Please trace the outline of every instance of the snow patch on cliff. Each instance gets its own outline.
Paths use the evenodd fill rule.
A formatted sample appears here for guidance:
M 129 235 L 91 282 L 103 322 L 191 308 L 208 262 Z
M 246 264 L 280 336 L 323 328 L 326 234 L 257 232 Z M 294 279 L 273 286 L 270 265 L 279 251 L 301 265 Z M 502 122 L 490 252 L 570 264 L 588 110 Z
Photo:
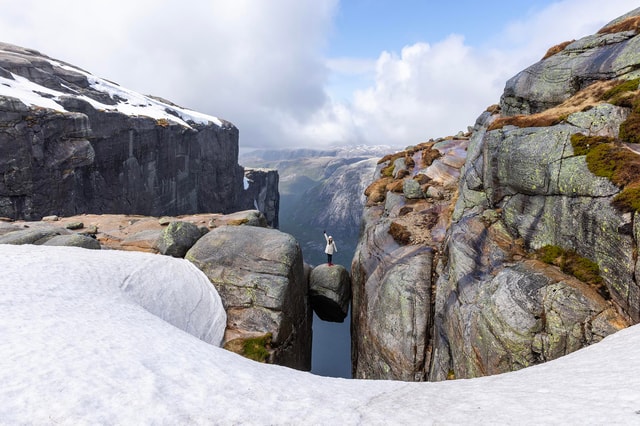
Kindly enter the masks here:
M 113 105 L 100 102 L 85 95 L 66 93 L 48 88 L 31 81 L 21 76 L 11 73 L 12 78 L 0 77 L 0 95 L 18 99 L 26 105 L 51 109 L 61 112 L 67 111 L 60 103 L 61 98 L 73 96 L 88 102 L 94 109 L 108 111 L 115 111 L 132 116 L 143 116 L 175 123 L 191 129 L 190 123 L 206 125 L 212 123 L 218 126 L 224 125 L 219 118 L 180 107 L 136 92 L 122 87 L 115 83 L 96 77 L 81 69 L 44 57 L 53 67 L 62 69 L 83 75 L 89 83 L 91 90 L 107 94 L 112 99 L 117 102 Z M 78 93 L 73 88 L 69 90 Z

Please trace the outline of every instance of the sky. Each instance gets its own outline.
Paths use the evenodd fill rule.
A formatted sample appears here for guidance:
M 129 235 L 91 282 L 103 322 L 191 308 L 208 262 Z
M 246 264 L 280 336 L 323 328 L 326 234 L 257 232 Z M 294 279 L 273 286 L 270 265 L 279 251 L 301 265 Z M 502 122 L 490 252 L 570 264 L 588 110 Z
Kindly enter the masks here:
M 241 148 L 278 147 L 320 147 L 364 144 L 406 146 L 467 130 L 487 107 L 498 102 L 506 80 L 540 59 L 551 46 L 594 33 L 611 20 L 639 6 L 634 0 L 522 0 L 449 2 L 422 0 L 135 0 L 55 0 L 0 0 L 0 41 L 31 48 L 142 93 L 160 96 L 188 108 L 233 122 L 240 130 Z
M 0 245 L 0 386 L 0 424 L 178 424 L 185 425 L 238 424 L 256 425 L 267 424 L 397 424 L 401 425 L 460 424 L 564 425 L 639 424 L 640 414 L 640 324 L 620 331 L 600 342 L 553 361 L 511 373 L 473 379 L 428 383 L 345 379 L 324 377 L 283 367 L 257 363 L 217 347 L 227 320 L 220 299 L 204 274 L 187 261 L 153 254 L 65 247 Z

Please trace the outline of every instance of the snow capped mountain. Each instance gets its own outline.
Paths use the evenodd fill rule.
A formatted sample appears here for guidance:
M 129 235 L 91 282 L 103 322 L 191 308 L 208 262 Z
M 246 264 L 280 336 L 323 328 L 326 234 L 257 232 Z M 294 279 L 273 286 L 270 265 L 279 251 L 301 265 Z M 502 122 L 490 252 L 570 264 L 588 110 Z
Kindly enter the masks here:
M 3 43 L 0 43 L 0 96 L 15 98 L 21 101 L 26 105 L 50 109 L 61 112 L 68 112 L 61 100 L 71 97 L 89 103 L 95 110 L 114 111 L 133 116 L 144 116 L 159 120 L 164 120 L 190 128 L 192 124 L 205 124 L 212 123 L 222 127 L 223 121 L 218 118 L 180 107 L 168 101 L 149 96 L 145 96 L 104 79 L 99 78 L 79 68 L 50 58 L 38 52 Z M 29 79 L 9 70 L 15 67 L 4 67 L 9 63 L 15 63 L 21 60 L 30 63 L 40 72 L 30 74 L 36 77 Z M 45 76 L 48 78 L 37 78 L 37 76 Z
M 0 216 L 33 220 L 49 215 L 71 216 L 80 213 L 113 212 L 160 216 L 204 212 L 231 212 L 245 209 L 247 204 L 242 183 L 244 169 L 237 163 L 239 130 L 231 123 L 215 117 L 186 109 L 158 97 L 142 95 L 36 51 L 0 42 L 0 126 L 6 130 L 0 136 L 0 145 L 4 147 L 0 160 L 0 208 Z

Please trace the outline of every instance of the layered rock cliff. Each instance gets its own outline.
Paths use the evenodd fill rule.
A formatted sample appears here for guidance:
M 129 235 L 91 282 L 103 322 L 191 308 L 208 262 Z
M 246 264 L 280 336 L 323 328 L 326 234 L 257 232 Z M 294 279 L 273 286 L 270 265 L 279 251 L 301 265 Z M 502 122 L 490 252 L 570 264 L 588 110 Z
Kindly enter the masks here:
M 435 141 L 383 159 L 375 181 L 369 188 L 364 230 L 353 264 L 353 368 L 355 377 L 413 380 L 438 380 L 474 377 L 511 371 L 563 356 L 640 320 L 640 287 L 638 283 L 638 174 L 640 159 L 637 152 L 640 61 L 640 7 L 607 25 L 595 35 L 553 47 L 543 59 L 509 80 L 499 104 L 482 113 L 470 133 L 466 152 L 447 161 L 447 151 Z M 460 171 L 460 179 L 447 184 L 434 178 L 446 165 Z
M 141 95 L 35 51 L 0 42 L 0 216 L 32 220 L 53 214 L 68 216 L 81 213 L 108 213 L 152 215 L 156 216 L 212 212 L 227 213 L 253 207 L 254 193 L 245 197 L 243 185 L 243 168 L 238 165 L 238 129 L 229 122 L 182 108 L 163 99 Z M 277 217 L 271 213 L 269 218 L 277 224 Z M 261 187 L 251 192 L 261 192 Z

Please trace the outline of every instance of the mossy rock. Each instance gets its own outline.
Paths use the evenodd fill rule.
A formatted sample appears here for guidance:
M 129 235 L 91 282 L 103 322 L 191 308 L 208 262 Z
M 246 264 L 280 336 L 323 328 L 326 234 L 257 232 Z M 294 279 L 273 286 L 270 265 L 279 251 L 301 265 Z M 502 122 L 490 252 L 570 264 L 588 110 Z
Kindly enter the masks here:
M 573 250 L 565 250 L 564 248 L 554 245 L 545 245 L 535 252 L 540 261 L 559 267 L 565 273 L 572 276 L 596 289 L 604 299 L 609 300 L 611 299 L 609 292 L 601 276 L 598 264 L 587 258 L 581 256 Z
M 637 90 L 640 83 L 640 78 L 635 78 L 637 79 L 626 80 L 617 85 L 603 93 L 602 98 L 604 100 L 611 100 L 616 98 L 631 91 Z
M 271 353 L 271 349 L 272 333 L 267 333 L 258 337 L 240 338 L 231 340 L 224 345 L 224 349 L 225 349 L 243 356 L 244 357 L 262 363 L 266 363 Z
M 174 221 L 169 224 L 164 230 L 156 243 L 156 247 L 161 254 L 168 255 L 174 257 L 184 257 L 187 252 L 202 236 L 201 230 L 194 224 L 190 222 Z

